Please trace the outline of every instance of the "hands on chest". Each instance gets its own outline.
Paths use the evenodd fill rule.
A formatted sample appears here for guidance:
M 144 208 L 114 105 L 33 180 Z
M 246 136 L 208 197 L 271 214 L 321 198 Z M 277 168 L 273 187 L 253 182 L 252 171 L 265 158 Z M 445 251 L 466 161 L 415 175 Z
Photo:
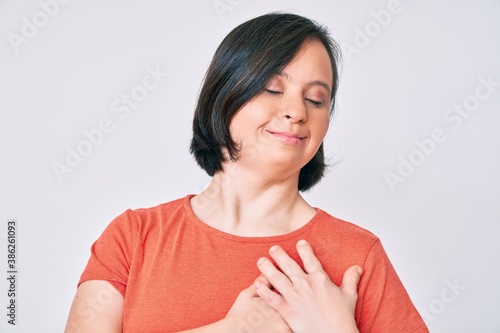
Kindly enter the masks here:
M 354 314 L 357 298 L 357 286 L 362 273 L 362 268 L 356 265 L 350 267 L 345 271 L 341 286 L 336 286 L 324 271 L 311 246 L 306 241 L 302 240 L 297 243 L 297 251 L 303 263 L 304 269 L 295 261 L 280 247 L 276 245 L 270 248 L 269 254 L 278 267 L 265 257 L 260 258 L 257 262 L 257 266 L 262 275 L 257 278 L 252 285 L 240 293 L 225 319 L 236 332 L 283 332 L 308 333 L 312 332 L 323 333 L 345 333 L 358 332 L 354 318 Z

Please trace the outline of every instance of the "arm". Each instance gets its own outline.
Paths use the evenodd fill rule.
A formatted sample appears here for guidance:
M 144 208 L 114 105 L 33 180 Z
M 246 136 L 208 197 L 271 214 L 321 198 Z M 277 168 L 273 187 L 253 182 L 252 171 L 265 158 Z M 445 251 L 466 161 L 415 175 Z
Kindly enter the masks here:
M 91 280 L 82 283 L 77 290 L 68 318 L 65 333 L 92 333 L 96 332 L 107 333 L 122 333 L 123 310 L 124 298 L 109 282 L 101 280 Z M 265 304 L 258 296 L 253 285 L 240 293 L 226 317 L 219 321 L 205 326 L 177 333 L 217 333 L 221 332 L 230 333 L 249 329 L 253 332 L 276 332 L 291 333 L 290 329 L 279 315 Z M 262 319 L 257 324 L 254 319 L 258 316 Z M 270 286 L 264 278 L 260 283 Z
M 64 333 L 80 333 L 95 332 L 118 333 L 122 333 L 122 318 L 124 298 L 109 282 L 101 280 L 91 280 L 82 283 L 79 287 L 73 301 Z
M 110 333 L 122 333 L 122 319 L 124 298 L 109 282 L 100 280 L 91 280 L 81 284 L 76 293 L 69 315 L 65 331 L 65 333 L 93 333 L 97 332 Z M 185 331 L 182 333 L 207 333 L 230 332 L 228 327 L 226 321 L 220 321 L 209 325 L 191 330 Z
M 359 302 L 363 305 L 359 309 L 359 330 L 362 332 L 396 332 L 429 333 L 426 325 L 413 304 L 407 292 L 399 278 L 380 241 L 377 239 L 373 244 L 367 255 L 363 265 L 364 271 L 363 278 L 359 285 Z

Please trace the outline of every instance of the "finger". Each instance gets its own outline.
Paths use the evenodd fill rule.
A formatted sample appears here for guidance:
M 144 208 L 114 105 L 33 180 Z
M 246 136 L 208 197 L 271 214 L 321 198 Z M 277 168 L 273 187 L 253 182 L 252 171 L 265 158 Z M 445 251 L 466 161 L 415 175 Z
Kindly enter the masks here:
M 258 268 L 262 274 L 270 283 L 275 289 L 282 293 L 289 289 L 292 285 L 292 284 L 288 277 L 278 270 L 270 260 L 262 256 L 257 262 Z
M 262 275 L 258 276 L 251 285 L 240 292 L 244 294 L 248 297 L 259 297 L 259 296 L 256 291 L 256 286 L 259 285 L 264 285 L 268 287 L 268 288 L 272 288 L 272 286 L 270 282 Z
M 304 266 L 304 270 L 309 274 L 315 272 L 324 272 L 324 271 L 320 262 L 315 255 L 313 250 L 309 243 L 305 240 L 301 240 L 297 242 L 297 251 L 302 261 Z
M 304 272 L 297 262 L 290 257 L 282 247 L 275 245 L 270 248 L 269 252 L 271 256 L 283 273 L 293 282 L 298 278 L 302 277 L 304 274 Z
M 244 296 L 245 298 L 249 298 L 258 297 L 255 286 L 255 282 L 248 287 L 244 289 L 240 292 L 240 295 Z
M 361 266 L 354 265 L 354 266 L 349 267 L 344 273 L 341 286 L 340 289 L 345 293 L 356 297 L 357 299 L 357 287 L 361 277 L 363 270 Z
M 256 278 L 253 285 L 255 286 L 263 284 L 264 285 L 271 289 L 272 289 L 272 285 L 268 279 L 263 275 L 258 275 L 260 276 Z
M 280 314 L 286 304 L 286 300 L 279 294 L 271 289 L 269 284 L 264 283 L 261 279 L 257 279 L 254 283 L 254 287 L 258 296 L 270 307 L 275 310 Z

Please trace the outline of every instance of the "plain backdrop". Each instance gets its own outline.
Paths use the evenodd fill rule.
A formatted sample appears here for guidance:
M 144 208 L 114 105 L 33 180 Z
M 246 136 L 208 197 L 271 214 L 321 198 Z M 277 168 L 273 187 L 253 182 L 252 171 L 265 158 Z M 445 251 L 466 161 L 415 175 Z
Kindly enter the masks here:
M 17 220 L 17 326 L 7 324 L 7 279 L 0 279 L 0 332 L 62 332 L 80 275 L 88 259 L 90 247 L 111 220 L 128 208 L 149 207 L 202 190 L 210 180 L 197 166 L 188 151 L 193 110 L 204 73 L 218 44 L 233 27 L 257 15 L 278 10 L 301 14 L 326 25 L 345 51 L 336 114 L 324 143 L 331 167 L 325 179 L 305 195 L 311 204 L 378 234 L 410 295 L 434 333 L 500 333 L 500 223 L 499 131 L 500 119 L 500 0 L 460 1 L 392 0 L 360 1 L 236 0 L 156 1 L 0 0 L 0 277 L 7 275 L 7 221 Z M 156 81 L 149 80 L 149 91 L 142 84 L 150 72 L 156 72 Z M 129 108 L 124 100 L 132 95 Z

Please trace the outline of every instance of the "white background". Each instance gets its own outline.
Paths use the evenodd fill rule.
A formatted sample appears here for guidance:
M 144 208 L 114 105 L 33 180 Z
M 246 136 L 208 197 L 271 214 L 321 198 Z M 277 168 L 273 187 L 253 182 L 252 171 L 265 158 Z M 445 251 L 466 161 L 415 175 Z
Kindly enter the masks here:
M 198 0 L 194 1 L 71 1 L 65 4 L 52 1 L 52 17 L 45 14 L 39 1 L 0 1 L 0 247 L 0 277 L 6 275 L 6 226 L 9 219 L 18 220 L 18 274 L 17 326 L 7 325 L 7 280 L 0 278 L 0 332 L 62 332 L 78 280 L 88 258 L 90 246 L 112 219 L 127 208 L 150 207 L 200 190 L 210 181 L 188 153 L 193 109 L 204 73 L 219 42 L 236 25 L 260 14 L 280 9 L 301 14 L 326 24 L 345 50 L 336 117 L 324 144 L 331 164 L 335 164 L 325 179 L 306 196 L 312 204 L 374 232 L 379 236 L 415 304 L 425 317 L 432 332 L 500 332 L 500 244 L 499 117 L 500 95 L 500 0 L 454 1 L 401 0 L 389 18 L 378 13 L 391 7 L 389 1 Z M 149 66 L 170 74 L 123 119 L 111 109 L 113 102 L 140 86 Z M 64 164 L 68 150 L 79 147 L 88 153 L 73 170 L 56 177 L 54 162 Z M 97 128 L 103 119 L 110 119 L 114 130 L 88 149 L 83 132 Z M 387 171 L 397 174 L 401 159 L 410 159 L 418 165 L 391 187 L 386 178 Z M 446 139 L 432 146 L 427 141 L 437 127 Z M 465 104 L 469 110 L 459 118 L 448 109 Z M 427 142 L 428 155 L 421 153 L 415 141 Z M 497 82 L 488 91 L 478 78 Z M 39 25 L 30 31 L 26 22 Z M 474 96 L 479 88 L 481 100 Z

